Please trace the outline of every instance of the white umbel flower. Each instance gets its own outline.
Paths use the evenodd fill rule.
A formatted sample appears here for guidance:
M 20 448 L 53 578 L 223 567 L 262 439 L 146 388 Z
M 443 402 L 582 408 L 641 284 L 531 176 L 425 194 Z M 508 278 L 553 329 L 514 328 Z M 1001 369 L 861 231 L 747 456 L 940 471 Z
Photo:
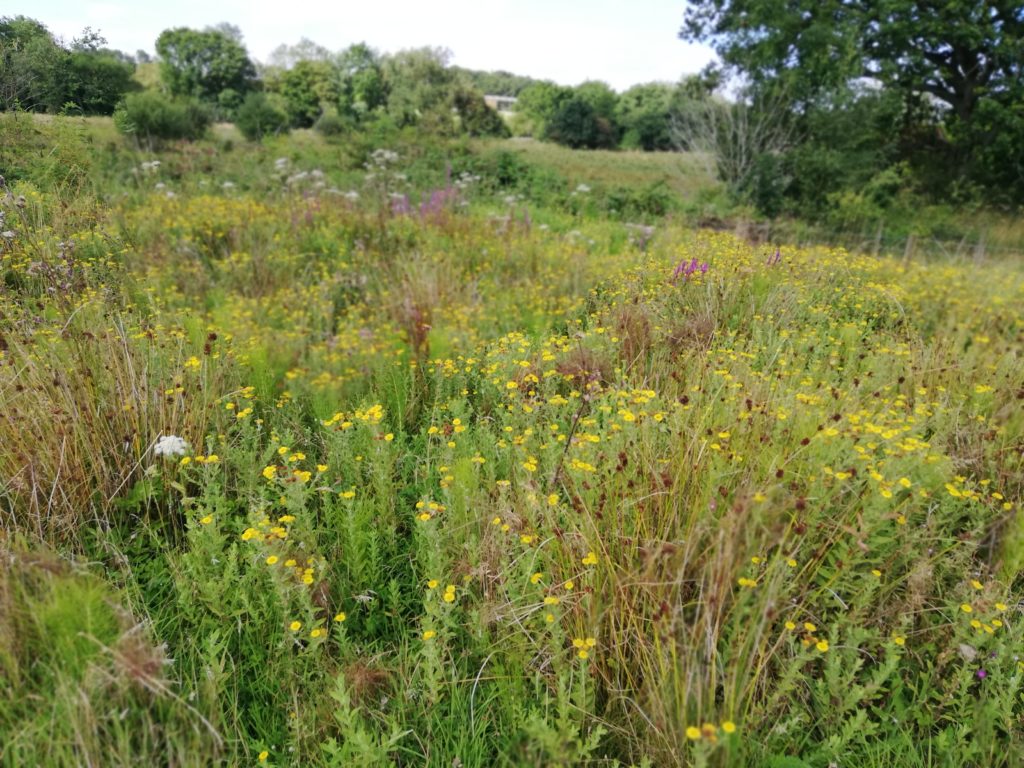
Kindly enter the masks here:
M 189 447 L 188 443 L 181 437 L 173 435 L 164 435 L 157 440 L 153 448 L 154 454 L 158 456 L 176 456 L 185 454 Z

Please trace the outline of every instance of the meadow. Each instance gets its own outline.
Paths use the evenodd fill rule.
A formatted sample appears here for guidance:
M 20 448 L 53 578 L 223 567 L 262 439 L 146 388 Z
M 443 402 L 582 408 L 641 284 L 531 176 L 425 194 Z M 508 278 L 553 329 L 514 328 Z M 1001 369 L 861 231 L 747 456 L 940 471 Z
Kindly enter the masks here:
M 303 134 L 250 146 L 228 136 L 146 152 L 74 122 L 3 119 L 0 245 L 0 766 L 773 766 L 1014 766 L 1023 763 L 1024 531 L 1024 265 L 1016 259 L 894 258 L 821 247 L 753 245 L 731 233 L 694 229 L 641 188 L 608 207 L 588 185 L 605 179 L 533 171 L 533 187 L 518 184 L 530 167 L 480 147 L 311 143 Z M 651 174 L 623 159 L 623 173 Z

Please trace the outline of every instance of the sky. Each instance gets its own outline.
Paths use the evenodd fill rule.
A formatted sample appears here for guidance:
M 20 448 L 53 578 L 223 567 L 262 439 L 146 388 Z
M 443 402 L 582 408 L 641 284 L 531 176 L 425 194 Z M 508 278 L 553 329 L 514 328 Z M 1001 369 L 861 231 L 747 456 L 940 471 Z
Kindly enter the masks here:
M 99 31 L 113 48 L 132 53 L 140 49 L 153 53 L 155 39 L 163 29 L 179 26 L 200 28 L 226 21 L 241 28 L 250 56 L 264 63 L 279 43 L 293 44 L 305 37 L 335 51 L 362 40 L 383 53 L 421 46 L 447 47 L 453 54 L 452 64 L 474 69 L 503 70 L 571 85 L 590 79 L 603 80 L 619 91 L 641 82 L 679 80 L 683 75 L 697 72 L 714 57 L 710 49 L 678 40 L 685 0 L 369 0 L 175 0 L 166 3 L 147 0 L 4 0 L 1 13 L 6 16 L 24 15 L 41 21 L 56 35 L 70 41 L 87 26 Z

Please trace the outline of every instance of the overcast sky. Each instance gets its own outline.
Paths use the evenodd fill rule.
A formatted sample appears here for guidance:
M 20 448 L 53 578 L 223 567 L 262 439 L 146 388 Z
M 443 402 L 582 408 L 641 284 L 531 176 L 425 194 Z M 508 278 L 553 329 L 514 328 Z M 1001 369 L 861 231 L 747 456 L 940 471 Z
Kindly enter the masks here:
M 263 62 L 279 43 L 294 43 L 304 36 L 330 49 L 339 50 L 361 40 L 384 52 L 428 45 L 446 47 L 453 51 L 455 65 L 478 69 L 501 69 L 572 85 L 588 79 L 604 80 L 618 90 L 653 80 L 677 81 L 682 75 L 699 71 L 713 56 L 708 48 L 686 44 L 677 37 L 684 10 L 684 0 L 414 0 L 243 0 L 100 0 L 3 0 L 1 15 L 25 15 L 43 22 L 57 35 L 69 41 L 88 26 L 102 33 L 111 47 L 133 53 L 140 48 L 153 53 L 155 38 L 166 28 L 177 26 L 200 28 L 226 21 L 240 27 L 251 56 Z

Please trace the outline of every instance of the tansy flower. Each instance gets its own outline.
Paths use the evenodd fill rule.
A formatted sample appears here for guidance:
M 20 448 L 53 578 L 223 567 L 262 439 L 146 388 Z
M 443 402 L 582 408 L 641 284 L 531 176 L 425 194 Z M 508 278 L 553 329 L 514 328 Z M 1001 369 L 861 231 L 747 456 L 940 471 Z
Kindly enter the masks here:
M 687 738 L 695 741 L 701 739 L 701 733 L 700 729 L 694 726 L 690 726 L 686 728 L 685 733 Z
M 294 632 L 298 632 L 302 627 L 302 622 L 295 620 L 289 625 L 289 629 Z
M 736 730 L 736 726 L 734 722 L 730 720 L 727 720 L 722 722 L 720 727 L 722 731 L 728 734 L 733 734 Z
M 334 617 L 334 621 L 338 623 L 344 622 L 347 618 L 346 613 L 342 612 L 338 612 Z
M 427 583 L 427 588 L 431 590 L 435 589 L 439 584 L 438 580 L 434 579 L 430 579 Z
M 320 628 L 315 628 L 310 633 L 310 637 L 315 639 L 320 637 L 324 634 L 324 630 Z
M 279 559 L 277 555 L 272 555 L 266 558 L 266 563 L 269 565 L 273 565 L 277 563 Z
M 815 646 L 817 650 L 823 653 L 828 651 L 830 646 L 827 640 L 822 639 L 817 642 Z

